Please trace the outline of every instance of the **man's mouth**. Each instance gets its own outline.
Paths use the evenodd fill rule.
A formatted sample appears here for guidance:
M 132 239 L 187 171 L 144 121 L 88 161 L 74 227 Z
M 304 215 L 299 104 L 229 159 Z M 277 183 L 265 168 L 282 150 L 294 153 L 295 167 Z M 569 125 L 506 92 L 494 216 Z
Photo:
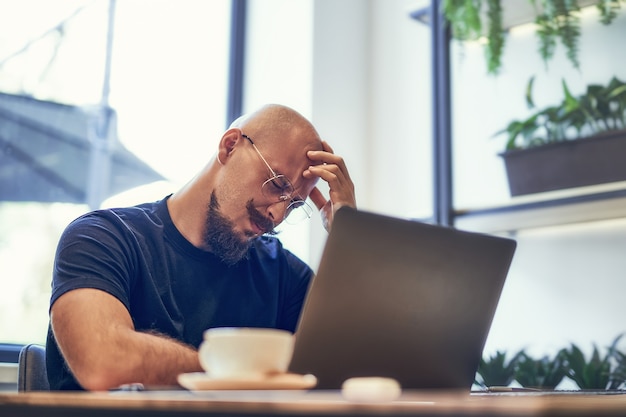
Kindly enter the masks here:
M 264 216 L 256 209 L 251 200 L 247 205 L 250 221 L 251 229 L 256 235 L 269 234 L 274 234 L 273 230 L 275 226 L 273 222 L 269 219 Z
M 253 221 L 251 221 L 252 229 L 255 235 L 261 235 L 265 233 L 266 231 L 257 223 Z

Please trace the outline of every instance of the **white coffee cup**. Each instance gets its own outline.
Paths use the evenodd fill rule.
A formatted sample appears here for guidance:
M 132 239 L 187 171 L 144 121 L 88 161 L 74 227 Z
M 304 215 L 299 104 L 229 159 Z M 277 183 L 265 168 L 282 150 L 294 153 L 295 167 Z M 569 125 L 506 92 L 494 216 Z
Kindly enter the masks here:
M 261 379 L 273 374 L 286 372 L 293 353 L 294 337 L 289 331 L 266 328 L 247 328 L 222 327 L 209 329 L 204 332 L 204 341 L 200 344 L 199 359 L 204 370 L 213 378 L 230 378 Z

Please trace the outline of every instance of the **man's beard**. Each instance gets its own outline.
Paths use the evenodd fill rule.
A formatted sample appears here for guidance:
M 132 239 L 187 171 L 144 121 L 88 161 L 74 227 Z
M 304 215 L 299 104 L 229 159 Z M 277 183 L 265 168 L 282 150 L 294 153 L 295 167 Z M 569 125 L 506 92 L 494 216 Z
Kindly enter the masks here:
M 219 203 L 214 191 L 212 191 L 210 202 L 207 212 L 207 219 L 205 225 L 204 242 L 212 253 L 219 257 L 223 262 L 230 266 L 247 257 L 248 251 L 251 245 L 251 238 L 255 235 L 251 233 L 243 238 L 236 232 L 233 222 L 220 213 L 219 208 Z M 262 215 L 259 211 L 255 209 L 251 199 L 247 204 L 247 208 L 250 215 L 254 222 L 258 224 L 266 233 L 275 234 L 273 230 L 274 224 Z

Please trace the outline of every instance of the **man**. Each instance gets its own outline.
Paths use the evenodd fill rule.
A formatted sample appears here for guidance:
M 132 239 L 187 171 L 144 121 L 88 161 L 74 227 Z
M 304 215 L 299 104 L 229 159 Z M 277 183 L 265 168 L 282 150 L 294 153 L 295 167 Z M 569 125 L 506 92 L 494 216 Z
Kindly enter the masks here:
M 309 267 L 283 247 L 272 234 L 276 225 L 293 217 L 310 215 L 312 210 L 304 200 L 308 195 L 320 211 L 327 227 L 331 226 L 333 211 L 344 205 L 355 207 L 354 187 L 343 160 L 320 137 L 310 122 L 289 107 L 269 105 L 235 121 L 222 137 L 216 154 L 202 171 L 179 191 L 161 201 L 122 209 L 101 210 L 81 216 L 69 225 L 60 240 L 55 260 L 47 348 L 47 366 L 51 389 L 107 390 L 124 384 L 173 385 L 179 373 L 201 371 L 197 351 L 204 329 L 221 326 L 272 327 L 294 331 L 312 273 Z M 315 186 L 319 178 L 329 184 L 329 201 Z

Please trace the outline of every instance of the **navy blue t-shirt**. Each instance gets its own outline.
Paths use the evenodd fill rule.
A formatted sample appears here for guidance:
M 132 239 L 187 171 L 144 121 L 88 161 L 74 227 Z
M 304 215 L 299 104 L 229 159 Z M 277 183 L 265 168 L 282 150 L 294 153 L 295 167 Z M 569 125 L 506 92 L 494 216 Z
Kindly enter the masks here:
M 51 305 L 64 293 L 79 288 L 96 288 L 112 294 L 127 307 L 137 331 L 154 330 L 198 348 L 205 329 L 223 326 L 280 328 L 294 332 L 313 272 L 305 263 L 283 247 L 279 240 L 265 235 L 254 240 L 247 257 L 231 267 L 225 264 L 214 255 L 197 248 L 185 239 L 175 227 L 169 215 L 166 200 L 125 208 L 101 210 L 86 214 L 73 221 L 64 232 L 58 245 L 53 274 Z M 49 328 L 47 342 L 47 368 L 51 389 L 82 389 L 69 371 L 55 341 L 53 334 Z

